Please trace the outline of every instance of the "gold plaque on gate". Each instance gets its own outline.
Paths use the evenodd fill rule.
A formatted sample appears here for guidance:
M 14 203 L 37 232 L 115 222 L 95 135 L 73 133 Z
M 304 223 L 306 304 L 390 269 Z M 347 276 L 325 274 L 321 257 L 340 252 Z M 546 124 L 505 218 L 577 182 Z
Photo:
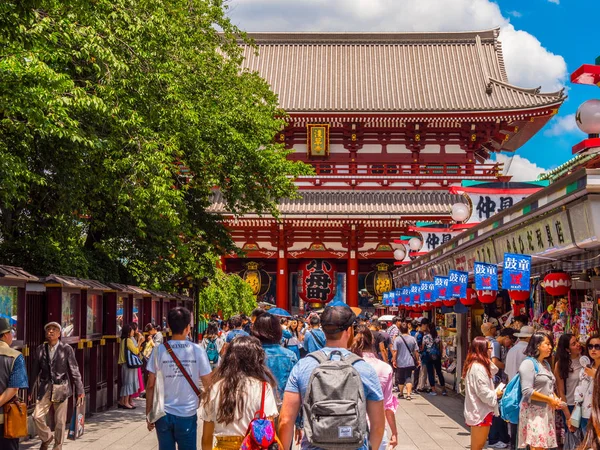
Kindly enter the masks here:
M 307 141 L 308 157 L 324 157 L 329 156 L 329 124 L 309 124 L 307 127 Z

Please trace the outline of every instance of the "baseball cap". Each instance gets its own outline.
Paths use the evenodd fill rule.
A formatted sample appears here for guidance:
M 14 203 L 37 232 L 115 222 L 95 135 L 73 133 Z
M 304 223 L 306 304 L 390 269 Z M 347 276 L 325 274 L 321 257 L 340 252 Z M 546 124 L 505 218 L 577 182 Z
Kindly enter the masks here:
M 11 328 L 9 323 L 7 319 L 3 318 L 0 318 L 0 334 L 3 334 L 11 331 Z
M 532 337 L 535 332 L 534 328 L 530 326 L 524 326 L 520 329 L 521 330 L 513 335 L 520 338 L 531 337 Z
M 343 331 L 351 327 L 356 319 L 355 313 L 349 307 L 341 306 L 333 306 L 329 307 L 326 307 L 321 316 L 321 328 L 327 333 L 332 334 Z

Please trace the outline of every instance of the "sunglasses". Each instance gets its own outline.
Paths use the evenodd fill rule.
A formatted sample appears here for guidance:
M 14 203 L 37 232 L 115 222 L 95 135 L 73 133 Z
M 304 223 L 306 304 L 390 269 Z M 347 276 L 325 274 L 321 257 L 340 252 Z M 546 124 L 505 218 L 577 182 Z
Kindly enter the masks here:
M 600 344 L 591 344 L 588 346 L 588 350 L 596 350 L 600 351 Z

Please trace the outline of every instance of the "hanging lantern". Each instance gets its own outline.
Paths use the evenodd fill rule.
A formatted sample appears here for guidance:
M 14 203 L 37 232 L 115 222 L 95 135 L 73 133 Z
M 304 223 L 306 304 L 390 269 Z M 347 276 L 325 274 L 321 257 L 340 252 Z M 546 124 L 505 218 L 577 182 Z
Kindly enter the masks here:
M 330 261 L 317 259 L 303 261 L 299 266 L 298 273 L 298 293 L 303 302 L 315 304 L 315 303 L 324 304 L 328 303 L 335 297 L 336 289 L 336 277 L 334 264 Z
M 393 289 L 393 280 L 391 272 L 389 270 L 389 265 L 385 263 L 380 263 L 376 265 L 376 270 L 369 272 L 365 278 L 365 287 L 370 294 L 379 302 L 382 302 L 383 293 Z
M 497 291 L 493 290 L 478 290 L 477 292 L 477 296 L 479 300 L 482 304 L 490 304 L 495 302 L 497 297 Z
M 406 253 L 406 252 L 403 245 L 402 248 L 396 249 L 393 254 L 395 259 L 398 261 L 402 261 L 405 259 Z
M 452 307 L 457 303 L 457 299 L 455 298 L 454 298 L 447 300 L 443 300 L 442 302 L 443 306 L 448 307 Z
M 510 299 L 515 302 L 523 302 L 527 301 L 530 297 L 530 291 L 526 290 L 528 291 L 508 291 Z
M 271 278 L 267 272 L 259 268 L 259 263 L 255 262 L 249 262 L 245 264 L 246 270 L 241 271 L 239 274 L 241 278 L 249 284 L 254 295 L 260 298 L 269 290 Z
M 443 305 L 443 301 L 439 299 L 438 299 L 432 303 L 432 306 L 436 308 L 441 307 Z
M 461 298 L 460 301 L 464 306 L 472 306 L 476 304 L 477 300 L 477 294 L 475 290 L 471 288 L 467 288 L 467 293 L 466 298 Z
M 415 251 L 417 251 L 421 249 L 422 245 L 422 241 L 417 237 L 412 237 L 409 241 L 409 246 L 410 250 Z
M 544 288 L 549 295 L 556 296 L 566 296 L 569 292 L 572 284 L 570 275 L 568 273 L 561 271 L 556 271 L 548 274 L 544 277 L 543 284 Z
M 470 207 L 465 204 L 461 202 L 452 205 L 451 210 L 451 216 L 454 221 L 459 222 L 464 222 L 469 218 L 470 214 Z

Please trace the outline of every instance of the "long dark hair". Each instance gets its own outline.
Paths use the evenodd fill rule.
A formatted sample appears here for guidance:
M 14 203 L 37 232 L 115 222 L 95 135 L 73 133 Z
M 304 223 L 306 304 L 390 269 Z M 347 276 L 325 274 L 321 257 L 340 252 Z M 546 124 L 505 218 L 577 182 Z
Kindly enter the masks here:
M 349 350 L 362 358 L 365 352 L 374 353 L 373 336 L 372 331 L 365 325 L 357 325 L 355 332 L 355 336 L 352 344 Z
M 543 343 L 545 339 L 548 339 L 551 344 L 552 341 L 550 337 L 544 333 L 536 332 L 531 337 L 527 347 L 524 352 L 524 355 L 530 357 L 537 359 L 540 355 L 539 347 Z
M 210 321 L 207 326 L 206 333 L 205 331 L 205 336 L 206 338 L 210 338 L 217 337 L 218 335 L 218 323 L 215 321 Z
M 435 323 L 432 323 L 428 324 L 428 329 L 430 334 L 434 341 L 438 338 L 438 334 Z
M 571 355 L 569 351 L 571 338 L 573 337 L 573 334 L 567 333 L 562 335 L 559 339 L 556 352 L 556 362 L 559 374 L 562 380 L 566 380 L 571 372 L 573 372 Z
M 255 378 L 256 380 L 269 382 L 275 394 L 276 381 L 270 371 L 265 365 L 265 353 L 258 339 L 250 336 L 237 336 L 226 348 L 221 363 L 213 373 L 210 384 L 205 390 L 203 400 L 206 405 L 211 399 L 211 389 L 218 381 L 222 382 L 219 388 L 220 398 L 220 405 L 213 405 L 217 409 L 216 422 L 228 424 L 233 423 L 237 412 L 242 414 L 244 410 L 245 398 L 241 390 L 245 383 L 247 378 Z
M 491 367 L 491 361 L 488 350 L 488 346 L 491 345 L 485 337 L 478 336 L 471 342 L 462 371 L 463 377 L 465 379 L 469 370 L 474 363 L 481 363 L 485 368 L 489 377 L 492 378 Z
M 131 330 L 133 329 L 130 324 L 124 324 L 122 328 L 121 335 L 121 339 L 126 339 L 130 337 Z
M 594 385 L 592 399 L 592 408 L 590 421 L 587 428 L 587 432 L 581 446 L 580 445 L 579 450 L 600 450 L 600 370 L 598 370 L 594 382 L 593 380 Z

